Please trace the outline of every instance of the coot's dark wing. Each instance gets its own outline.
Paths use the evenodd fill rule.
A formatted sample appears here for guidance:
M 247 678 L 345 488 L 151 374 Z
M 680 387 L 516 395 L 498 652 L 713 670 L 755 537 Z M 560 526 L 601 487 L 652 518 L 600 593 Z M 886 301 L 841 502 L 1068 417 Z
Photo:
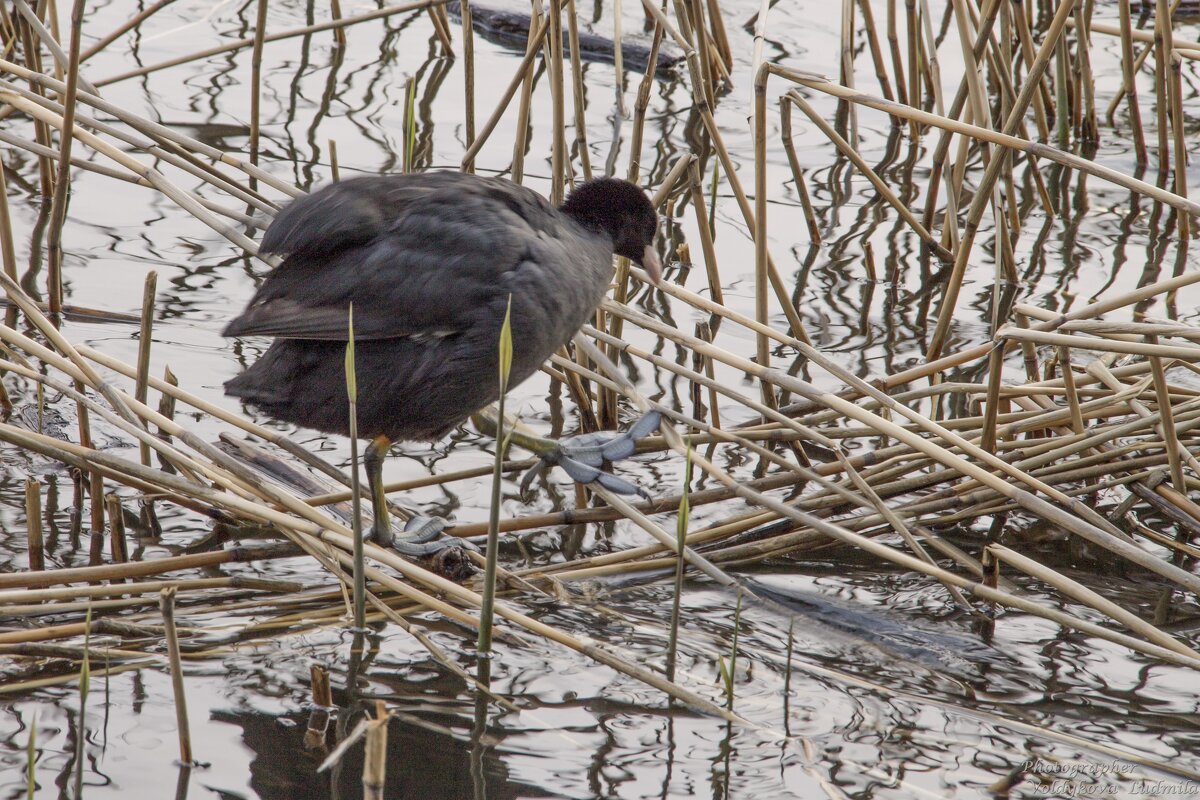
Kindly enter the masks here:
M 274 221 L 263 240 L 264 250 L 286 254 L 284 262 L 268 275 L 246 311 L 225 329 L 226 336 L 261 335 L 300 339 L 341 340 L 347 339 L 347 309 L 353 302 L 356 339 L 383 339 L 403 336 L 444 337 L 467 329 L 486 313 L 509 281 L 505 275 L 537 257 L 570 223 L 534 192 L 508 182 L 446 172 L 348 180 L 325 188 L 288 206 Z
M 383 233 L 395 218 L 433 191 L 454 185 L 455 173 L 434 173 L 418 175 L 359 177 L 331 184 L 293 201 L 283 208 L 271 223 L 260 244 L 261 252 L 297 257 L 297 262 L 311 261 L 343 249 L 365 244 Z

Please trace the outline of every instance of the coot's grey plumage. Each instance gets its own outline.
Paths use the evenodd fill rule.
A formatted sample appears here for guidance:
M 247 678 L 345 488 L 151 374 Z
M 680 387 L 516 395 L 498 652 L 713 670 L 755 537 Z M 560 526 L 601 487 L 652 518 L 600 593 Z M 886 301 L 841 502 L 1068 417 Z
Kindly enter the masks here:
M 349 434 L 344 365 L 349 306 L 353 303 L 359 435 L 375 439 L 367 472 L 374 483 L 382 452 L 392 440 L 436 440 L 498 396 L 498 338 L 508 298 L 512 296 L 513 359 L 510 386 L 523 381 L 574 334 L 599 303 L 611 279 L 613 253 L 639 261 L 656 280 L 661 270 L 652 246 L 657 218 L 646 194 L 629 182 L 603 178 L 579 186 L 558 209 L 529 189 L 501 179 L 448 172 L 354 178 L 333 184 L 289 204 L 275 219 L 262 239 L 261 251 L 285 256 L 265 280 L 245 311 L 225 328 L 224 336 L 272 335 L 276 340 L 255 364 L 225 384 L 226 393 L 249 402 L 278 419 L 330 433 Z

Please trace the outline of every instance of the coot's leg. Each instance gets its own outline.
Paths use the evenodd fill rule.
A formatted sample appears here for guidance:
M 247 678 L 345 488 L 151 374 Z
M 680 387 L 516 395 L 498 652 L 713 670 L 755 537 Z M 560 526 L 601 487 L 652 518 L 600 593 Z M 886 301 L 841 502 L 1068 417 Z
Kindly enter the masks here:
M 369 538 L 384 547 L 393 547 L 395 538 L 391 526 L 391 516 L 383 484 L 382 475 L 383 462 L 391 443 L 389 438 L 381 435 L 372 439 L 368 445 L 364 454 L 364 460 L 372 501 L 373 523 Z
M 383 462 L 392 442 L 385 436 L 379 436 L 371 440 L 364 453 L 364 459 L 372 501 L 373 523 L 368 538 L 382 546 L 391 548 L 403 555 L 415 559 L 426 558 L 448 548 L 460 548 L 477 549 L 470 543 L 453 537 L 439 538 L 445 525 L 444 520 L 419 516 L 413 517 L 405 528 L 404 534 L 398 535 L 392 529 L 391 516 L 382 478 Z

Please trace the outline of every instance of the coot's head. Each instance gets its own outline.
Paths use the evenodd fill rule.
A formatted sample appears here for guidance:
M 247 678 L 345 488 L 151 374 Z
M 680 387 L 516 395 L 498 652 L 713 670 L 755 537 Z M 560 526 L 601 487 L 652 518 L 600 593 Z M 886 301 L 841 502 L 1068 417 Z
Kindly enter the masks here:
M 660 281 L 662 272 L 661 265 L 653 246 L 657 225 L 657 216 L 646 194 L 638 187 L 627 181 L 611 178 L 599 178 L 583 184 L 572 191 L 562 206 L 562 211 L 580 223 L 605 232 L 612 237 L 615 254 L 630 258 L 641 265 L 656 284 Z

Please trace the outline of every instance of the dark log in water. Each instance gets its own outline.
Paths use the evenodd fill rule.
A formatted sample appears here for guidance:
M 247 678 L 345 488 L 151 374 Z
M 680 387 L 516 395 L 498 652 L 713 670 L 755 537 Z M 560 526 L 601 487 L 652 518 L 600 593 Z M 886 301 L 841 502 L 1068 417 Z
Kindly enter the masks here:
M 471 3 L 472 27 L 485 39 L 504 47 L 524 51 L 528 36 L 531 18 L 529 13 L 513 9 L 492 7 Z M 614 43 L 612 39 L 581 28 L 579 35 L 580 59 L 614 63 Z M 628 70 L 645 71 L 650 56 L 651 42 L 647 37 L 625 35 L 622 44 L 623 67 Z M 670 42 L 663 40 L 657 57 L 656 74 L 666 76 L 683 60 L 683 56 Z M 447 12 L 462 20 L 459 0 L 452 0 L 446 4 Z M 570 44 L 564 25 L 563 41 L 565 54 L 570 55 Z

